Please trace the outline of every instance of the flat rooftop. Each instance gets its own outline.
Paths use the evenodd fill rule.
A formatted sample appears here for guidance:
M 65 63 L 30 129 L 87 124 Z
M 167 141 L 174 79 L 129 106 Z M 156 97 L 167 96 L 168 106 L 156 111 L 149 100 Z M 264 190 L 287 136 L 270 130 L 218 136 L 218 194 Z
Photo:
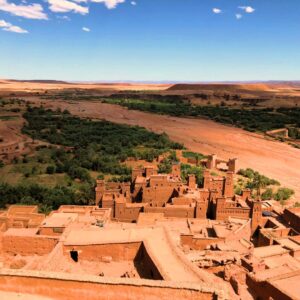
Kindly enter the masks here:
M 281 279 L 273 280 L 271 281 L 273 285 L 283 292 L 288 295 L 293 299 L 298 300 L 296 299 L 300 299 L 300 284 L 299 286 L 300 280 L 300 274 L 298 274 L 298 275 L 286 277 Z
M 68 246 L 69 245 L 92 245 L 103 244 L 122 243 L 141 242 L 149 235 L 153 234 L 153 231 L 157 230 L 150 228 L 139 228 L 141 229 L 133 228 L 126 229 L 114 228 L 110 229 L 108 228 L 103 229 L 99 228 L 90 229 L 86 229 L 72 230 L 66 238 L 64 244 Z
M 163 227 L 147 228 L 136 227 L 124 229 L 120 228 L 104 229 L 97 228 L 93 230 L 73 230 L 66 238 L 64 245 L 69 246 L 91 245 L 104 244 L 143 242 L 148 253 L 165 280 L 179 281 L 184 282 L 198 282 L 208 280 L 200 277 L 201 270 L 194 271 L 192 264 L 190 267 L 186 266 L 189 262 L 177 254 L 176 245 L 172 243 Z
M 53 213 L 52 215 L 45 219 L 46 220 L 42 223 L 41 227 L 64 227 L 68 225 L 69 223 L 73 222 L 78 218 L 78 214 L 76 213 Z
M 5 236 L 35 236 L 37 234 L 38 230 L 38 228 L 10 228 L 2 235 Z
M 261 258 L 264 258 L 272 256 L 280 255 L 289 253 L 289 250 L 285 249 L 280 245 L 274 245 L 270 246 L 260 247 L 254 249 L 254 256 Z

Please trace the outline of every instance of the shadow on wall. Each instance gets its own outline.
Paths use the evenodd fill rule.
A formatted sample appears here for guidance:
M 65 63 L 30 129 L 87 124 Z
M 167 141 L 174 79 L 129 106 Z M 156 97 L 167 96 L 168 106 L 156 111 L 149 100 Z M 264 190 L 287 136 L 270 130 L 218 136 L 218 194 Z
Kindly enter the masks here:
M 158 269 L 148 253 L 144 244 L 145 243 L 141 243 L 141 245 L 134 260 L 134 263 L 135 267 L 141 278 L 155 280 L 162 280 L 164 279 L 160 273 Z

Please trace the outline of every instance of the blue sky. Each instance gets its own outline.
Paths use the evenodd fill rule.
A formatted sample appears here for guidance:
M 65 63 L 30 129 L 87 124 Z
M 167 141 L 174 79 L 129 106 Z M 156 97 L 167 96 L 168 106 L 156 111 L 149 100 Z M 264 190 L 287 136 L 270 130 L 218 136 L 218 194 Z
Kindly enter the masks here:
M 121 80 L 150 81 L 232 81 L 255 80 L 300 80 L 300 0 L 111 0 L 22 0 L 0 0 L 0 78 L 33 79 L 53 79 L 86 81 Z

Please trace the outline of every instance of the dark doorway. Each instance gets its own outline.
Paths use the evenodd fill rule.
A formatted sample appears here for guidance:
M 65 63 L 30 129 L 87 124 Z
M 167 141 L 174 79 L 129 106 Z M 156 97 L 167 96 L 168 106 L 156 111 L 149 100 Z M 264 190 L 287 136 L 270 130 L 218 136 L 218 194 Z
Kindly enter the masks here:
M 70 257 L 71 257 L 73 261 L 78 262 L 78 251 L 73 250 L 71 251 L 70 252 Z

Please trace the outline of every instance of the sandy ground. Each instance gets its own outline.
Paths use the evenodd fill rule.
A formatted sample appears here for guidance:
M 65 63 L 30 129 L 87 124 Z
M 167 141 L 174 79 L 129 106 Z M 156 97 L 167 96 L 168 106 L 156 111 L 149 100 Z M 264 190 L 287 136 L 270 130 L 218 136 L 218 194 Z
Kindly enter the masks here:
M 36 295 L 21 293 L 10 292 L 0 291 L 0 299 L 7 300 L 52 300 L 55 298 L 52 298 Z
M 168 88 L 172 85 L 168 84 L 155 84 L 133 83 L 72 83 L 59 83 L 61 82 L 54 83 L 50 83 L 46 81 L 42 83 L 36 82 L 22 82 L 0 79 L 0 92 L 14 92 L 18 91 L 29 92 L 49 90 L 74 89 L 82 89 L 107 90 L 153 90 L 163 90 Z
M 241 129 L 222 125 L 209 120 L 199 119 L 179 118 L 153 114 L 130 110 L 119 106 L 101 103 L 91 102 L 68 103 L 61 101 L 46 103 L 54 108 L 59 107 L 63 109 L 67 109 L 73 114 L 85 117 L 104 119 L 115 122 L 141 126 L 158 133 L 166 132 L 173 140 L 181 142 L 187 147 L 194 151 L 200 152 L 204 154 L 210 154 L 215 153 L 220 157 L 225 159 L 232 158 L 238 158 L 238 164 L 239 168 L 244 168 L 249 167 L 254 169 L 269 177 L 279 180 L 283 185 L 295 189 L 297 197 L 300 197 L 300 150 L 283 143 L 267 140 L 263 136 L 245 131 Z

